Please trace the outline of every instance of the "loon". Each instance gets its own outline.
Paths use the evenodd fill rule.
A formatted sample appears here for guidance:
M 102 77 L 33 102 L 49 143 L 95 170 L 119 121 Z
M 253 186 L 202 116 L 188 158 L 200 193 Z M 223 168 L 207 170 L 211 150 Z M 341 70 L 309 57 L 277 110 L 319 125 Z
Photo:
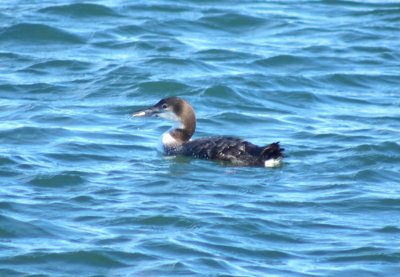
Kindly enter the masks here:
M 179 127 L 170 130 L 163 134 L 162 139 L 163 150 L 165 155 L 170 156 L 179 155 L 205 159 L 216 160 L 229 163 L 238 166 L 252 166 L 275 167 L 279 166 L 282 162 L 284 149 L 280 147 L 279 142 L 274 143 L 261 147 L 239 138 L 228 136 L 222 136 L 208 137 L 190 140 L 195 131 L 196 125 L 196 118 L 194 110 L 190 104 L 182 98 L 176 97 L 170 97 L 161 100 L 153 106 L 142 110 L 137 111 L 132 114 L 133 117 L 149 117 L 154 116 L 169 119 L 179 123 Z

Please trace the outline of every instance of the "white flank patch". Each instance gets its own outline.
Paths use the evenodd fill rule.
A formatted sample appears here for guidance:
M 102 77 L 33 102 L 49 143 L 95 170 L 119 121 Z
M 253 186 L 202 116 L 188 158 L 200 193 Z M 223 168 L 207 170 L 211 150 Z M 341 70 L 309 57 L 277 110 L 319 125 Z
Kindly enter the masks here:
M 271 159 L 267 160 L 264 162 L 264 166 L 269 168 L 276 167 L 280 166 L 282 163 L 282 158 L 279 158 L 275 159 Z

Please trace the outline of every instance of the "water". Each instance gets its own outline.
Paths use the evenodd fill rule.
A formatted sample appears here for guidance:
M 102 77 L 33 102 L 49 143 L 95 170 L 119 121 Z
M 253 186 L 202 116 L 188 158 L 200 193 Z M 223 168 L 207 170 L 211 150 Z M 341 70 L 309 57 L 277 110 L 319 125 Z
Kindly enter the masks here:
M 400 138 L 400 3 L 396 1 L 190 1 L 42 1 L 2 1 L 0 10 L 0 276 L 400 276 Z M 130 113 L 171 95 L 179 95 L 190 101 L 197 111 L 198 123 L 196 137 L 212 135 L 237 135 L 258 144 L 280 141 L 287 154 L 284 166 L 276 169 L 231 167 L 208 161 L 164 157 L 156 151 L 159 136 L 171 125 L 158 119 L 131 119 Z

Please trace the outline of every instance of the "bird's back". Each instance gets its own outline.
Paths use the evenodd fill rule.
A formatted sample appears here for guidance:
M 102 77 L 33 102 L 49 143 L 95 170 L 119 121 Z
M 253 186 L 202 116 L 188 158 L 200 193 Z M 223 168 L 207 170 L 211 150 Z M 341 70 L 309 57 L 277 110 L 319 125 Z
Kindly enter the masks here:
M 179 147 L 168 149 L 165 154 L 172 155 L 181 155 L 213 160 L 217 160 L 231 163 L 235 165 L 249 166 L 256 165 L 264 166 L 265 160 L 281 158 L 283 157 L 282 151 L 284 150 L 279 147 L 279 143 L 274 143 L 264 147 L 260 147 L 247 141 L 233 137 L 217 136 L 215 137 L 210 137 L 193 140 L 186 142 Z

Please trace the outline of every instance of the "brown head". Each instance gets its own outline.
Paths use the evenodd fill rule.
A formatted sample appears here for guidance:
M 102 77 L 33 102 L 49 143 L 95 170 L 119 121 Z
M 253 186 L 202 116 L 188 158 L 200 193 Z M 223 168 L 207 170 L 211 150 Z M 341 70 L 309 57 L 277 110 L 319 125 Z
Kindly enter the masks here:
M 179 127 L 171 131 L 170 134 L 175 140 L 181 143 L 189 140 L 192 136 L 195 131 L 196 125 L 196 119 L 195 115 L 194 110 L 190 104 L 182 98 L 176 97 L 171 97 L 160 100 L 158 103 L 151 107 L 143 110 L 138 111 L 132 114 L 132 116 L 137 117 L 147 117 L 151 116 L 160 117 L 175 121 L 180 123 Z

